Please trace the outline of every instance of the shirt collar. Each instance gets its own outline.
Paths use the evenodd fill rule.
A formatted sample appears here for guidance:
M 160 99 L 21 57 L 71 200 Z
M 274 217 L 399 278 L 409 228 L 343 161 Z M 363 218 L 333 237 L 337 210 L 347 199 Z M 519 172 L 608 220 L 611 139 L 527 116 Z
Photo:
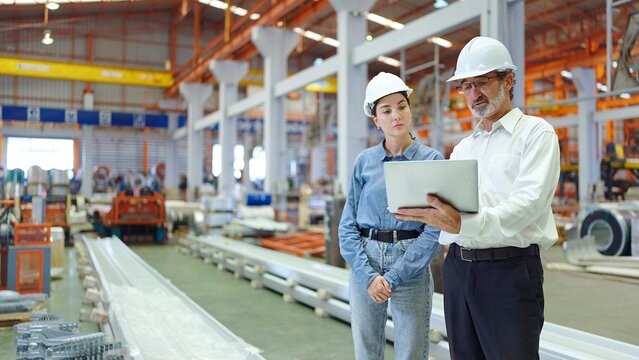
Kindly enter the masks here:
M 419 147 L 419 144 L 415 137 L 412 142 L 400 156 L 404 156 L 407 160 L 411 160 L 416 154 Z M 387 158 L 393 158 L 387 154 L 384 148 L 384 144 L 385 138 L 379 144 L 375 146 L 375 155 L 384 160 Z
M 500 119 L 493 124 L 493 131 L 501 127 L 502 127 L 511 134 L 513 133 L 517 122 L 523 115 L 522 111 L 518 108 L 515 107 Z M 474 127 L 472 135 L 475 136 L 484 131 L 478 124 Z

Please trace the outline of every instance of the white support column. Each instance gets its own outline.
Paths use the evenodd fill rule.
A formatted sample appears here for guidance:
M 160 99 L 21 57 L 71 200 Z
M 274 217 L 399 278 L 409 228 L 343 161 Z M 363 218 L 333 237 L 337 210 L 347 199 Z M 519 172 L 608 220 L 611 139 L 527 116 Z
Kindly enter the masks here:
M 168 117 L 168 125 L 165 143 L 165 171 L 164 188 L 177 188 L 178 184 L 177 157 L 177 141 L 173 137 L 174 131 L 178 129 L 179 114 L 176 110 L 184 108 L 184 104 L 180 101 L 170 99 L 160 100 L 159 105 L 160 109 L 165 110 Z
M 337 186 L 342 193 L 346 193 L 356 155 L 366 147 L 368 123 L 362 109 L 368 77 L 368 65 L 364 63 L 359 65 L 353 65 L 353 49 L 365 42 L 367 30 L 367 21 L 365 14 L 374 4 L 376 0 L 331 0 L 331 4 L 337 13 L 337 35 L 340 45 L 337 52 L 338 60 L 338 114 L 337 118 L 338 126 L 338 147 Z
M 86 125 L 82 127 L 82 177 L 81 192 L 84 197 L 88 198 L 92 196 L 93 192 L 93 178 L 92 180 L 93 173 L 94 141 L 94 130 L 93 126 L 88 126 Z
M 287 166 L 286 148 L 287 144 L 285 97 L 275 97 L 275 87 L 278 82 L 286 78 L 287 74 L 287 57 L 297 44 L 297 34 L 291 31 L 279 28 L 255 26 L 252 31 L 252 40 L 264 59 L 264 91 L 265 95 L 264 116 L 264 145 L 266 153 L 267 169 L 265 181 L 265 191 L 272 193 L 275 198 L 276 209 L 283 211 L 285 207 L 285 198 Z
M 521 109 L 524 105 L 525 65 L 525 5 L 523 0 L 484 0 L 484 10 L 481 15 L 481 35 L 492 37 L 501 41 L 508 48 L 514 63 L 518 68 L 515 73 L 517 81 L 514 88 L 514 95 L 513 104 Z
M 234 148 L 237 142 L 237 126 L 236 117 L 229 118 L 227 113 L 229 106 L 237 101 L 238 97 L 238 82 L 247 74 L 249 66 L 248 62 L 218 60 L 214 60 L 209 63 L 209 69 L 215 76 L 219 82 L 220 100 L 219 102 L 220 106 L 221 119 L 219 125 L 219 138 L 222 149 L 221 154 L 222 162 L 221 175 L 218 187 L 219 194 L 227 198 L 232 198 L 235 181 L 233 174 Z M 245 173 L 248 169 L 248 163 L 245 163 Z M 247 172 L 243 176 L 248 177 Z
M 596 80 L 594 69 L 588 68 L 573 68 L 571 71 L 573 75 L 572 79 L 578 93 L 578 98 L 588 97 L 589 99 L 578 102 L 579 113 L 578 134 L 579 168 L 579 174 L 578 178 L 579 184 L 579 199 L 581 208 L 593 202 L 592 190 L 594 185 L 599 181 L 599 164 L 600 160 L 597 156 L 597 149 L 600 145 L 596 140 L 596 124 L 594 120 L 594 114 L 596 110 L 596 102 L 595 98 Z
M 195 201 L 195 189 L 201 187 L 203 180 L 203 153 L 204 148 L 203 139 L 203 132 L 196 132 L 195 127 L 195 122 L 203 117 L 204 104 L 212 92 L 212 88 L 210 84 L 188 83 L 184 83 L 180 85 L 180 93 L 188 103 L 187 108 L 187 177 L 188 184 L 187 197 L 187 201 Z

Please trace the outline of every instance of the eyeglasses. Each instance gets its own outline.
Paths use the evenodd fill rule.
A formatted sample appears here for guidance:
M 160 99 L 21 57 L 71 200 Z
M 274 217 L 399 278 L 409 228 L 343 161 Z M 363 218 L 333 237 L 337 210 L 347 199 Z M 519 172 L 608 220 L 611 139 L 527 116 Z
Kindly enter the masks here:
M 490 83 L 493 78 L 501 77 L 499 75 L 481 77 L 471 82 L 466 82 L 456 87 L 459 94 L 463 94 L 471 91 L 473 87 L 478 88 L 483 91 L 487 90 Z

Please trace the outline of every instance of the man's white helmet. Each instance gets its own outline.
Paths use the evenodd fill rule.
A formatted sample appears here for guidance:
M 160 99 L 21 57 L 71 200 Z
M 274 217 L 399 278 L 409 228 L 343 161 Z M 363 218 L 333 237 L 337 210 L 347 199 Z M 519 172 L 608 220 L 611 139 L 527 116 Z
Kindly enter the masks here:
M 457 61 L 457 64 L 454 76 L 447 80 L 447 82 L 484 75 L 492 71 L 516 70 L 517 68 L 514 64 L 507 48 L 499 41 L 495 39 L 487 37 L 475 37 L 467 43 L 461 51 Z
M 372 116 L 374 103 L 378 100 L 388 95 L 400 92 L 406 92 L 407 96 L 411 94 L 413 90 L 407 86 L 401 78 L 393 74 L 384 72 L 381 72 L 371 79 L 366 88 L 365 100 L 363 105 L 364 113 L 370 117 Z

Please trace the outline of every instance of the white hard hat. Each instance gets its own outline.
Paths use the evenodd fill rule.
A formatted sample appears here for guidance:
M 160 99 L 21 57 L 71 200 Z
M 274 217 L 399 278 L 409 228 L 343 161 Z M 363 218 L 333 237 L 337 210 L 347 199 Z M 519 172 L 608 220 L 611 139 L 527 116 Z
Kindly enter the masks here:
M 408 97 L 412 92 L 413 90 L 407 86 L 401 78 L 393 74 L 384 72 L 381 72 L 371 79 L 367 86 L 365 98 L 363 106 L 364 112 L 367 116 L 372 117 L 374 103 L 378 100 L 388 95 L 400 92 L 406 92 Z
M 457 61 L 455 73 L 447 82 L 483 75 L 492 71 L 516 70 L 517 68 L 513 63 L 512 59 L 506 47 L 499 41 L 495 39 L 487 37 L 475 37 L 467 43 L 461 51 Z

